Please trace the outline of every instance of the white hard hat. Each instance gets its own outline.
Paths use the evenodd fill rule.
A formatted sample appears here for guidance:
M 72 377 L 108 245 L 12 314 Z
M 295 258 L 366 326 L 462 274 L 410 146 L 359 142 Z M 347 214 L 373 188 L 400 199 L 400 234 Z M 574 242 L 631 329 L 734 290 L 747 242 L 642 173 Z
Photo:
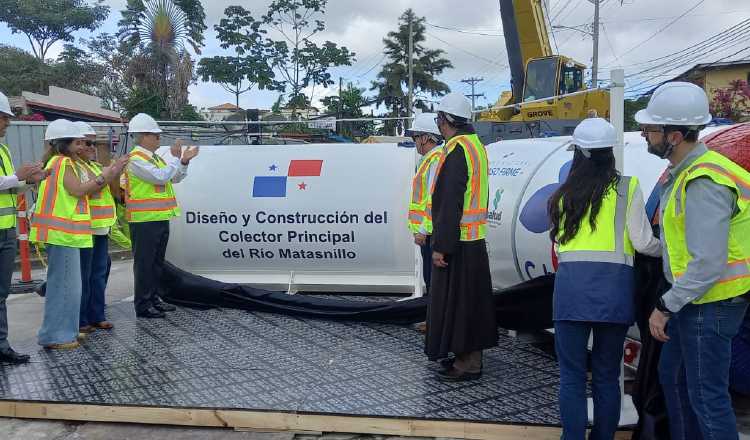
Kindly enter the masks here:
M 447 95 L 441 100 L 437 107 L 436 111 L 445 113 L 465 119 L 472 119 L 472 109 L 471 102 L 461 93 L 454 92 Z
M 435 117 L 438 116 L 434 113 L 421 113 L 416 116 L 414 121 L 412 127 L 406 130 L 406 135 L 411 136 L 419 134 L 431 134 L 437 136 L 442 136 L 435 122 Z
M 129 123 L 128 128 L 128 133 L 155 133 L 153 134 L 163 133 L 159 126 L 155 119 L 148 115 L 144 113 L 139 113 L 132 118 Z
M 95 135 L 97 134 L 95 130 L 87 123 L 83 121 L 78 121 L 73 123 L 79 128 L 81 135 L 85 136 L 88 135 Z
M 3 113 L 9 116 L 15 116 L 11 110 L 9 101 L 6 95 L 4 95 L 1 91 L 0 93 L 0 113 Z
M 635 114 L 635 119 L 639 124 L 666 125 L 698 127 L 708 124 L 712 119 L 709 109 L 708 99 L 703 89 L 694 84 L 686 82 L 668 82 L 658 87 L 653 93 L 646 108 L 639 111 Z
M 45 140 L 49 141 L 57 139 L 78 139 L 86 137 L 80 133 L 80 129 L 72 122 L 66 119 L 58 119 L 49 123 L 45 132 Z
M 575 145 L 583 149 L 599 149 L 612 147 L 617 144 L 617 133 L 615 127 L 603 118 L 589 118 L 583 120 L 575 129 L 572 137 L 571 144 Z

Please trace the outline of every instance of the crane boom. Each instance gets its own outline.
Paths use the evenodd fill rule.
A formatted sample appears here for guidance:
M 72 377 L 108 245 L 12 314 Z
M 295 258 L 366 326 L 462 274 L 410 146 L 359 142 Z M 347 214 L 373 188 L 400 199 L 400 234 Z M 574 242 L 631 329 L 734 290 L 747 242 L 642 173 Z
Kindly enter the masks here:
M 546 24 L 542 0 L 499 0 L 504 37 L 506 44 L 511 73 L 512 93 L 514 103 L 520 102 L 523 92 L 525 77 L 525 70 L 527 62 L 531 59 L 545 57 L 553 55 Z

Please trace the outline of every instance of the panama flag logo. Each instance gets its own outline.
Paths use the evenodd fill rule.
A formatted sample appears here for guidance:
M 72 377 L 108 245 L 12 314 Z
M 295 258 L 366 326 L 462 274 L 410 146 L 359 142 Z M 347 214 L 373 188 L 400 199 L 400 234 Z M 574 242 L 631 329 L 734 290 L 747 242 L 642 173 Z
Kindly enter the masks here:
M 292 180 L 292 190 L 301 191 L 307 191 L 309 185 L 304 178 L 315 177 L 320 177 L 322 172 L 323 160 L 290 160 L 286 175 L 277 175 L 255 176 L 253 181 L 252 198 L 259 198 L 267 197 L 276 198 L 283 198 L 287 196 L 287 192 L 290 182 L 290 178 L 298 178 Z M 269 173 L 275 173 L 279 171 L 278 165 L 274 163 L 268 167 Z

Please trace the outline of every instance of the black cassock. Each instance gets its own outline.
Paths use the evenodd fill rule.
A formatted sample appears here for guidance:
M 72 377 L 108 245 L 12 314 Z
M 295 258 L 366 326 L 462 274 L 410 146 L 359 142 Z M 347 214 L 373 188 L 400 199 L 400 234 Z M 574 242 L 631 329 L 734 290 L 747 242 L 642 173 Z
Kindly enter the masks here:
M 463 209 L 463 201 L 468 179 L 468 172 L 463 147 L 459 144 L 447 157 L 438 177 L 432 198 L 433 225 L 432 250 L 446 255 L 447 268 L 433 266 L 428 310 L 425 352 L 430 360 L 434 360 L 447 357 L 448 353 L 463 354 L 496 346 L 498 339 L 487 250 L 485 239 L 467 242 L 460 241 L 460 221 Z

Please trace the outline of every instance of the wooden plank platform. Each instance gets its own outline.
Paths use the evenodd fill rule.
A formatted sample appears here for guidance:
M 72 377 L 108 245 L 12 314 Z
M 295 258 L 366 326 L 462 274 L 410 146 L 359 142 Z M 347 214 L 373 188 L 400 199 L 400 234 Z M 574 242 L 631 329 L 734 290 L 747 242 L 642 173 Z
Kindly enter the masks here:
M 240 410 L 223 410 L 114 406 L 2 401 L 0 405 L 0 417 L 102 422 L 114 422 L 233 428 L 240 430 L 310 432 L 339 432 L 401 436 L 461 438 L 483 440 L 510 440 L 515 439 L 556 440 L 560 438 L 560 428 L 496 424 L 492 423 L 385 418 L 331 415 L 296 414 L 277 412 L 263 412 Z M 622 431 L 617 434 L 616 439 L 630 439 L 630 432 Z

